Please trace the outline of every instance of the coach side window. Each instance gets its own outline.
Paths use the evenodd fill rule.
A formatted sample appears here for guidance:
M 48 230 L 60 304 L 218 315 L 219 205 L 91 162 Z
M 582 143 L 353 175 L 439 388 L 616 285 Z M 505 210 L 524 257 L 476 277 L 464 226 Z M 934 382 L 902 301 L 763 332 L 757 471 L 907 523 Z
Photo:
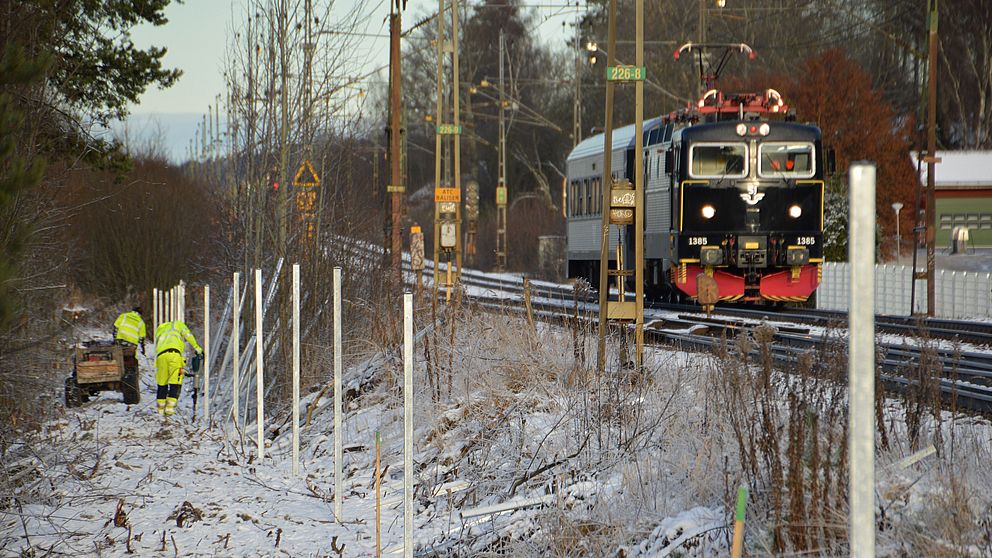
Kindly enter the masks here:
M 586 180 L 585 182 L 586 188 L 585 186 L 586 195 L 585 214 L 588 215 L 592 212 L 592 180 Z
M 576 216 L 577 214 L 576 199 L 577 201 L 577 181 L 573 180 L 569 186 L 569 196 L 568 203 L 570 211 L 569 212 L 572 217 Z
M 588 198 L 588 191 L 590 186 L 589 179 L 582 180 L 582 188 L 581 199 L 582 209 L 581 211 L 582 215 L 588 215 L 589 211 Z
M 582 187 L 582 182 L 577 180 L 575 191 L 575 215 L 580 217 L 581 213 L 582 193 L 581 191 Z
M 567 206 L 568 210 L 568 214 L 570 217 L 574 216 L 574 181 L 570 181 L 567 186 L 566 201 Z
M 596 214 L 600 214 L 601 212 L 603 195 L 601 187 L 601 180 L 598 178 L 594 179 L 595 201 Z
M 601 180 L 595 177 L 594 182 L 594 194 L 595 214 L 599 215 L 602 204 L 602 191 L 600 187 Z

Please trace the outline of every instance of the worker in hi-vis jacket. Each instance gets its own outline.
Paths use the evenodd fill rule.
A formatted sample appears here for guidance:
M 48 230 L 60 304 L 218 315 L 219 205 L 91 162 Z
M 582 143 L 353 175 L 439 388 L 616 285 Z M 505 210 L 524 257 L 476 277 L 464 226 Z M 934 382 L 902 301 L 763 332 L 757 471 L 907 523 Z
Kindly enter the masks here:
M 203 351 L 188 327 L 180 320 L 161 323 L 155 331 L 156 361 L 157 398 L 157 412 L 161 415 L 169 416 L 174 414 L 181 389 L 186 362 L 184 356 L 187 341 L 193 347 L 198 355 L 202 355 Z
M 146 326 L 141 316 L 142 310 L 141 306 L 136 306 L 129 312 L 124 312 L 117 317 L 114 323 L 114 331 L 115 339 L 119 344 L 124 343 L 136 346 L 140 345 L 142 354 L 144 354 L 144 343 L 146 335 Z

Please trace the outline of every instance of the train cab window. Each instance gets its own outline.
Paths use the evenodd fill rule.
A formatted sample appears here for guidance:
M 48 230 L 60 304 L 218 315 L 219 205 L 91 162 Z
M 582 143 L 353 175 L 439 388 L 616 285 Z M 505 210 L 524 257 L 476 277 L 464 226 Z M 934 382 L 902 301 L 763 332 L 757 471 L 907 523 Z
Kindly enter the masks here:
M 691 146 L 689 156 L 690 176 L 694 178 L 742 178 L 748 175 L 748 168 L 747 146 L 743 143 L 699 143 Z
M 791 178 L 811 178 L 814 174 L 815 159 L 813 155 L 814 148 L 812 143 L 769 143 L 761 143 L 758 148 L 759 170 L 759 176 L 778 178 L 784 177 Z

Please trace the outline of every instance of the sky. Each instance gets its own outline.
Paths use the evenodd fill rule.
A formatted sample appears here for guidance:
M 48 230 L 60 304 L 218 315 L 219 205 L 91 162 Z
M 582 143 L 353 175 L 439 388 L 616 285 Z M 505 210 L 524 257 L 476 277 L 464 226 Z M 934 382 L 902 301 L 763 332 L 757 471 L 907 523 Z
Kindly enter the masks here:
M 135 45 L 143 49 L 151 46 L 166 47 L 164 65 L 169 68 L 180 68 L 184 73 L 176 84 L 165 90 L 152 87 L 141 96 L 140 103 L 131 107 L 132 115 L 126 126 L 129 139 L 136 142 L 155 140 L 165 144 L 173 161 L 178 162 L 185 159 L 188 145 L 208 108 L 224 90 L 223 63 L 228 38 L 235 23 L 241 21 L 245 0 L 186 0 L 181 4 L 174 1 L 165 10 L 169 23 L 159 27 L 149 25 L 137 27 L 131 34 Z M 388 0 L 336 0 L 332 13 L 344 15 L 355 10 L 374 16 L 381 11 L 381 17 L 369 17 L 367 27 L 361 31 L 371 36 L 362 38 L 363 51 L 354 54 L 380 66 L 388 63 Z M 532 0 L 521 4 L 534 7 L 541 22 L 539 36 L 546 40 L 560 40 L 564 35 L 562 23 L 574 21 L 575 9 L 563 7 L 570 2 L 575 6 L 576 0 Z M 436 1 L 408 0 L 404 21 L 413 21 L 437 8 Z M 124 124 L 114 128 L 117 135 L 123 135 Z

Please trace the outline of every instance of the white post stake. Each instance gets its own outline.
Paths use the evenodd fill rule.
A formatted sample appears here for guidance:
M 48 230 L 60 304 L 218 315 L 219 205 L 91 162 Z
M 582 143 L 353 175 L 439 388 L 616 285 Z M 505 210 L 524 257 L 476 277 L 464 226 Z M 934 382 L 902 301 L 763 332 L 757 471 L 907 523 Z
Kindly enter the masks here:
M 404 558 L 413 558 L 413 410 L 413 295 L 407 291 L 404 295 Z
M 342 522 L 343 504 L 343 439 L 342 416 L 343 411 L 342 378 L 341 289 L 341 267 L 334 267 L 333 272 L 333 342 L 334 358 L 333 363 L 334 385 L 334 502 L 336 519 Z
M 293 290 L 292 295 L 292 337 L 292 379 L 293 383 L 292 392 L 292 454 L 293 464 L 292 468 L 294 477 L 299 474 L 299 409 L 300 387 L 300 329 L 299 325 L 300 315 L 300 269 L 299 264 L 293 264 L 292 271 Z
M 209 312 L 210 298 L 209 285 L 204 285 L 204 333 L 203 354 L 204 378 L 203 376 L 204 402 L 204 420 L 208 429 L 210 425 L 210 367 L 210 321 Z
M 183 322 L 186 323 L 185 308 L 186 296 L 185 285 L 185 281 L 180 281 L 179 288 L 178 313 L 178 319 Z
M 163 310 L 163 322 L 167 322 L 171 321 L 171 301 L 172 289 L 169 289 L 164 296 L 164 300 L 165 306 Z
M 236 431 L 240 433 L 241 429 L 239 423 L 239 387 L 240 381 L 239 377 L 240 363 L 240 327 L 239 323 L 240 313 L 240 272 L 234 272 L 233 277 L 233 304 L 232 315 L 233 319 L 231 343 L 233 348 L 232 369 L 232 411 L 233 419 Z
M 850 515 L 849 519 L 851 556 L 857 558 L 875 557 L 874 467 L 874 395 L 875 373 L 874 306 L 874 276 L 876 208 L 876 168 L 872 163 L 858 162 L 850 166 L 850 225 L 849 258 L 851 265 L 851 294 L 849 310 L 849 393 Z
M 256 335 L 256 345 L 255 349 L 256 371 L 257 417 L 256 423 L 257 429 L 257 450 L 259 459 L 264 458 L 264 382 L 262 320 L 262 278 L 260 269 L 255 269 L 255 313 Z
M 157 326 L 159 322 L 158 317 L 158 289 L 154 287 L 152 292 L 153 312 L 153 324 L 151 336 L 152 340 L 154 340 L 154 333 L 157 329 Z

